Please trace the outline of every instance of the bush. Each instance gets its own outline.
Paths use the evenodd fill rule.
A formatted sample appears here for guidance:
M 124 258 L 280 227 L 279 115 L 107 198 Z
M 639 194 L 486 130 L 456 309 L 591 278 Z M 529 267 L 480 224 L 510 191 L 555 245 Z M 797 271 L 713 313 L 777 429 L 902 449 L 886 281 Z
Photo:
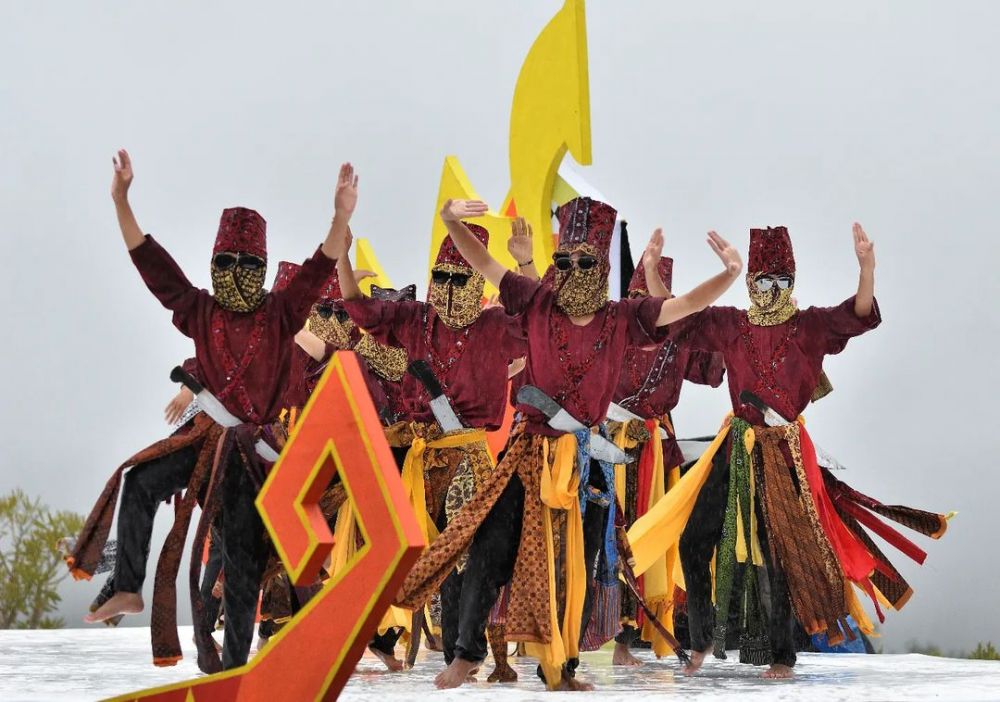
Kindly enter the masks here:
M 77 514 L 65 511 L 53 512 L 37 499 L 32 500 L 20 489 L 0 497 L 0 629 L 57 628 L 64 625 L 62 618 L 49 616 L 59 605 L 58 585 L 68 575 L 55 544 L 60 538 L 78 533 L 83 524 L 83 518 Z
M 986 643 L 987 644 L 979 643 L 974 651 L 969 654 L 968 658 L 982 660 L 1000 660 L 1000 654 L 991 641 Z

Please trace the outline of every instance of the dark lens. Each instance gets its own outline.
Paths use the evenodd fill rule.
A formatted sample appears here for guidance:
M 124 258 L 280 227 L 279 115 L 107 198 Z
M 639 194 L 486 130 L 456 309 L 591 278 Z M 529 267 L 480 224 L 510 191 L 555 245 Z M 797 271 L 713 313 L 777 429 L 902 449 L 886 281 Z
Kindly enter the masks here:
M 241 255 L 239 258 L 239 263 L 240 267 L 249 270 L 259 270 L 263 268 L 265 264 L 261 258 L 249 255 Z
M 592 256 L 580 256 L 577 261 L 577 265 L 580 270 L 584 271 L 589 270 L 595 266 L 597 262 L 596 258 Z
M 437 284 L 447 284 L 451 277 L 451 274 L 445 271 L 432 271 L 432 281 Z
M 334 310 L 334 313 L 338 322 L 343 323 L 349 319 L 349 315 L 347 311 L 343 309 L 339 309 Z
M 569 255 L 553 255 L 553 263 L 557 270 L 562 271 L 568 271 L 572 266 L 572 261 Z
M 213 261 L 216 268 L 223 270 L 229 269 L 236 263 L 237 259 L 235 255 L 228 253 L 220 253 L 215 256 Z
M 324 319 L 329 319 L 334 313 L 334 309 L 330 306 L 325 305 L 317 306 L 316 312 L 319 316 Z
M 452 284 L 457 287 L 463 287 L 467 284 L 470 277 L 468 274 L 456 273 L 452 273 L 451 278 Z

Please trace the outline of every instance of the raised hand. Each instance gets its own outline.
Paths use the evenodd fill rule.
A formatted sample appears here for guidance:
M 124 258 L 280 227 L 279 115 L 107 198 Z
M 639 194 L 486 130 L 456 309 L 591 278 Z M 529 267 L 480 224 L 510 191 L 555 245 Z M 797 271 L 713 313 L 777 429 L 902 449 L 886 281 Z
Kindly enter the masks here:
M 353 273 L 356 283 L 360 284 L 364 280 L 371 278 L 375 278 L 379 275 L 372 271 L 364 269 L 354 269 Z
M 742 259 L 735 248 L 713 230 L 708 232 L 707 242 L 723 263 L 728 274 L 733 277 L 737 276 L 742 271 L 743 265 Z
M 511 233 L 507 244 L 508 250 L 517 263 L 521 266 L 525 265 L 533 260 L 533 232 L 532 228 L 523 217 L 518 217 L 511 222 Z
M 648 269 L 653 270 L 657 270 L 662 253 L 664 242 L 662 228 L 656 228 L 651 236 L 644 251 L 641 263 Z
M 335 192 L 335 213 L 349 218 L 352 215 L 357 203 L 358 191 L 358 177 L 355 173 L 353 165 L 348 162 L 341 165 Z
M 127 196 L 128 190 L 132 182 L 134 175 L 129 155 L 125 149 L 120 149 L 113 158 L 114 173 L 111 188 L 111 193 L 112 199 L 116 202 L 123 202 L 127 200 Z
M 860 266 L 862 270 L 872 271 L 875 267 L 874 245 L 868 238 L 865 232 L 860 224 L 856 222 L 853 225 L 853 235 L 855 252 Z
M 478 200 L 474 200 L 448 199 L 443 206 L 440 215 L 443 221 L 459 221 L 463 219 L 480 217 L 486 214 L 488 210 L 488 206 L 485 202 Z

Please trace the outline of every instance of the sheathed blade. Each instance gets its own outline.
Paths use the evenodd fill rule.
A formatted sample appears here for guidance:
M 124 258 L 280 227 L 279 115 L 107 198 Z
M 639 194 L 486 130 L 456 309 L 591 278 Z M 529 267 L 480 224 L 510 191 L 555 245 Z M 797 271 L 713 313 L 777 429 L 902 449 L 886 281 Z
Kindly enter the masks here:
M 537 387 L 526 384 L 519 389 L 517 397 L 518 402 L 533 407 L 543 413 L 548 419 L 548 425 L 559 431 L 567 433 L 575 433 L 589 428 L 570 414 L 551 398 Z M 626 464 L 634 461 L 626 453 L 602 436 L 598 434 L 593 434 L 590 440 L 591 456 L 598 460 L 616 464 Z
M 442 430 L 446 433 L 457 431 L 465 428 L 459 420 L 441 386 L 427 362 L 423 360 L 416 360 L 409 364 L 407 371 L 421 382 L 431 397 L 430 408 Z
M 204 389 L 199 393 L 195 395 L 196 399 L 204 412 L 221 426 L 228 428 L 237 426 L 242 423 L 239 419 L 232 415 L 212 393 Z
M 646 422 L 643 418 L 627 409 L 616 403 L 612 402 L 609 406 L 607 412 L 608 418 L 619 422 L 635 421 Z M 659 429 L 659 437 L 664 440 L 670 437 L 662 425 Z
M 255 444 L 255 451 L 265 460 L 272 463 L 276 462 L 280 455 L 268 444 L 263 439 L 259 439 Z

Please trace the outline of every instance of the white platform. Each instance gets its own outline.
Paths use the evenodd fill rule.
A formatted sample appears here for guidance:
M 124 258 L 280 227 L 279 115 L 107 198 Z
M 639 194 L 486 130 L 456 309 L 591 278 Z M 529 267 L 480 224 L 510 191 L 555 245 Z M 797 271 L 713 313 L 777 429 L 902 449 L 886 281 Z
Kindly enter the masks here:
M 800 657 L 796 681 L 764 682 L 757 677 L 759 670 L 727 661 L 710 661 L 702 673 L 690 679 L 677 674 L 676 661 L 657 661 L 642 651 L 646 665 L 636 669 L 612 669 L 607 651 L 585 654 L 580 677 L 598 685 L 599 691 L 578 697 L 637 701 L 653 695 L 695 700 L 814 700 L 825 702 L 875 700 L 1000 700 L 1000 662 L 955 660 L 914 655 L 859 655 L 805 654 Z M 160 669 L 150 665 L 148 628 L 99 629 L 95 628 L 45 631 L 0 631 L 0 700 L 7 702 L 24 701 L 93 700 L 133 690 L 179 681 L 197 675 L 189 627 L 182 630 L 185 658 L 177 667 Z M 366 653 L 341 699 L 411 702 L 416 699 L 501 701 L 554 699 L 534 676 L 534 664 L 513 659 L 522 680 L 514 685 L 485 684 L 485 673 L 492 669 L 490 660 L 479 677 L 484 681 L 449 692 L 436 692 L 431 679 L 443 665 L 439 654 L 423 654 L 414 671 L 389 675 L 377 660 Z M 277 689 L 274 700 L 282 700 Z

